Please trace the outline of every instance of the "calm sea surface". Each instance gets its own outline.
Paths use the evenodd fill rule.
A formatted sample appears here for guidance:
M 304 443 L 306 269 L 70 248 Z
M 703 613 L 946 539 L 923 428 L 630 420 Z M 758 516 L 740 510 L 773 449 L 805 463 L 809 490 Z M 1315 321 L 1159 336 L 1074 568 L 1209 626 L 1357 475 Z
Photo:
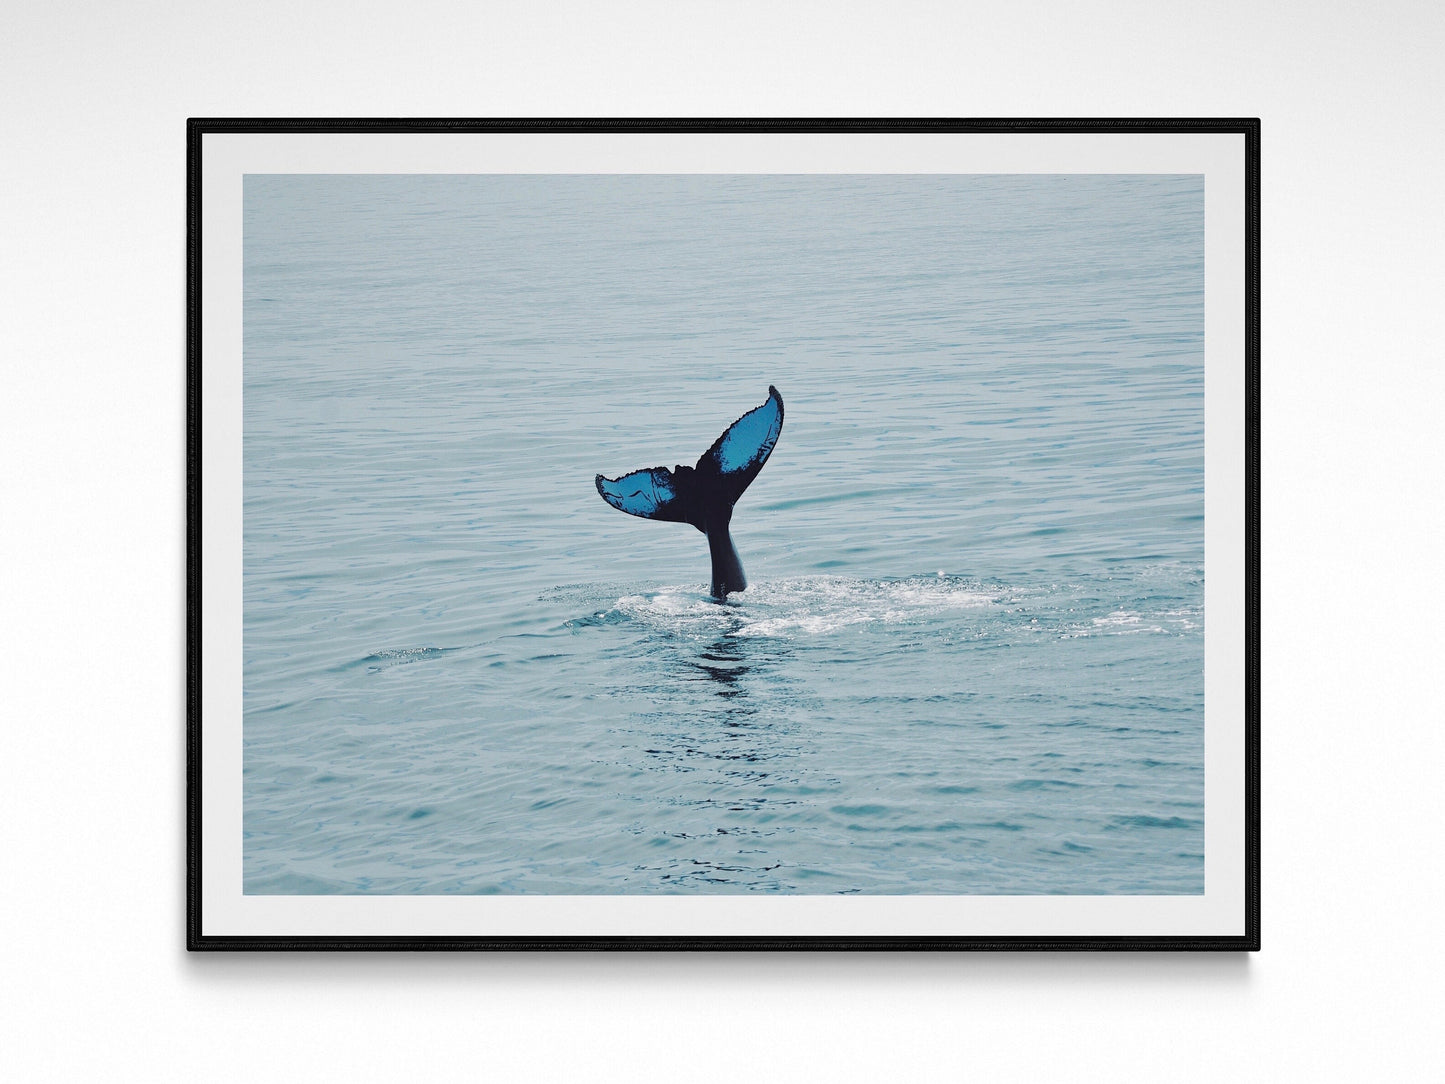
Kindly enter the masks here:
M 1203 892 L 1203 185 L 1198 177 L 424 177 L 248 176 L 244 204 L 244 882 L 247 893 L 1194 893 Z M 787 417 L 773 457 L 736 507 L 732 531 L 752 586 L 722 606 L 709 601 L 707 541 L 691 527 L 622 516 L 598 498 L 593 476 L 694 461 L 735 417 L 764 401 L 770 383 L 783 394 Z

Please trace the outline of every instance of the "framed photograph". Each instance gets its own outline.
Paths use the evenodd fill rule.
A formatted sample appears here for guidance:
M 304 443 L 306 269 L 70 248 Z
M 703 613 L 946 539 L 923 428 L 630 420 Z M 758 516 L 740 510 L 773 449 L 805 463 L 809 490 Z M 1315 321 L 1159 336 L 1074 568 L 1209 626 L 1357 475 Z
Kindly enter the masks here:
M 1255 949 L 1259 948 L 1259 121 L 1211 120 L 191 120 L 188 130 L 188 946 L 193 949 Z

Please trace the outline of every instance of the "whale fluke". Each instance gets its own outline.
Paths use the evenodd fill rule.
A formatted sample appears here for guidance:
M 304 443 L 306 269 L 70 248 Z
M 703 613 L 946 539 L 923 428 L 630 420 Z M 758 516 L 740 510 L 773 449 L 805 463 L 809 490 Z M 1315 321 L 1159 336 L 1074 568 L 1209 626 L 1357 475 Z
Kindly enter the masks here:
M 775 387 L 769 386 L 769 399 L 733 422 L 693 466 L 643 468 L 611 480 L 598 473 L 594 482 L 599 493 L 610 506 L 640 518 L 689 523 L 707 535 L 712 565 L 711 594 L 722 601 L 729 592 L 743 591 L 748 584 L 729 530 L 733 507 L 766 462 L 780 435 L 784 412 L 783 401 Z

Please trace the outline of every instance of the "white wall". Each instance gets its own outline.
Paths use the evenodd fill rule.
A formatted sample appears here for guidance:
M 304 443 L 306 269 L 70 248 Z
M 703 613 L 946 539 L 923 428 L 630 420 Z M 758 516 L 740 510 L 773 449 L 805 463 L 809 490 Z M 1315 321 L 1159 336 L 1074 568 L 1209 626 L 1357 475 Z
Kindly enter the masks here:
M 1445 18 L 1433 4 L 1072 2 L 954 3 L 710 3 L 252 2 L 241 5 L 9 1 L 0 12 L 0 907 L 0 1072 L 12 1079 L 244 1079 L 426 1077 L 761 1078 L 1355 1079 L 1439 1065 L 1440 730 L 1442 459 L 1442 64 Z M 183 948 L 184 120 L 188 116 L 845 115 L 1261 115 L 1264 124 L 1264 953 L 1243 957 L 456 956 L 424 957 L 187 956 Z

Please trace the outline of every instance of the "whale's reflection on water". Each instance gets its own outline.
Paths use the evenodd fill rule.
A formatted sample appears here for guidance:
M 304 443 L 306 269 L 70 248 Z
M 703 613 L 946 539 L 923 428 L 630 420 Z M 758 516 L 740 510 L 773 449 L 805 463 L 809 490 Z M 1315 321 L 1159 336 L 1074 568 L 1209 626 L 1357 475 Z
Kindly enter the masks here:
M 745 646 L 738 638 L 725 636 L 699 651 L 695 659 L 687 660 L 685 664 L 714 683 L 713 691 L 724 699 L 737 697 L 747 692 L 741 680 L 754 668 L 749 663 Z
M 799 794 L 810 746 L 805 727 L 793 713 L 797 705 L 777 696 L 780 668 L 787 668 L 792 651 L 786 643 L 759 641 L 725 632 L 700 638 L 671 637 L 659 653 L 665 664 L 652 698 L 658 709 L 650 713 L 636 795 L 647 810 L 635 833 L 652 836 L 658 825 L 668 825 L 662 837 L 653 836 L 654 849 L 663 852 L 636 867 L 635 874 L 649 877 L 658 889 L 683 891 L 690 886 L 723 890 L 784 891 L 794 886 L 773 846 L 778 836 L 793 834 L 807 817 L 806 800 Z
M 658 743 L 648 750 L 649 756 L 675 770 L 711 772 L 728 792 L 699 795 L 705 805 L 726 797 L 728 807 L 760 806 L 768 800 L 763 791 L 783 764 L 798 760 L 800 724 L 773 695 L 771 672 L 790 654 L 785 645 L 761 645 L 726 634 L 700 643 L 680 643 L 671 645 L 668 672 L 655 697 L 661 709 L 652 714 Z

